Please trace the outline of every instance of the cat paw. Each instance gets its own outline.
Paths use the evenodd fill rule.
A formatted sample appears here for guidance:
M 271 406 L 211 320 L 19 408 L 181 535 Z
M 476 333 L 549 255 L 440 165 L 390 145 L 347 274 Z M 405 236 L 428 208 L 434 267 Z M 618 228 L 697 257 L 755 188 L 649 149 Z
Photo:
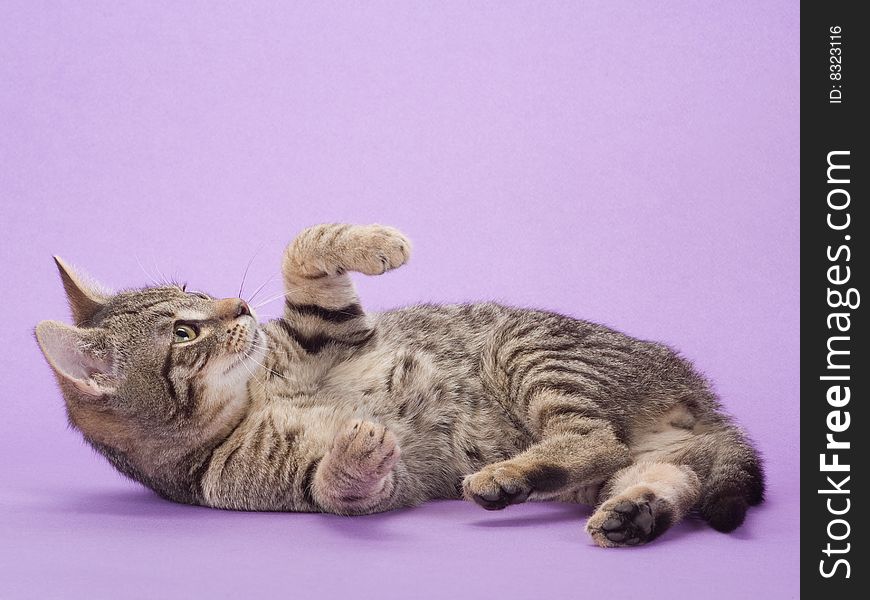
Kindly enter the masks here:
M 670 512 L 661 500 L 653 504 L 650 500 L 643 498 L 633 500 L 624 498 L 614 498 L 601 506 L 592 516 L 587 523 L 586 528 L 596 544 L 602 547 L 636 546 L 653 540 L 670 526 L 671 522 Z
M 369 275 L 379 275 L 403 265 L 410 257 L 411 245 L 408 239 L 395 228 L 379 225 L 322 224 L 307 229 L 300 233 L 288 249 L 285 259 L 284 271 L 292 274 L 298 274 L 307 278 L 316 278 L 326 275 L 337 275 L 350 270 Z
M 325 505 L 339 512 L 353 512 L 370 508 L 390 492 L 393 484 L 392 472 L 401 455 L 396 436 L 382 425 L 368 421 L 356 420 L 349 423 L 335 437 L 332 447 L 323 460 L 318 470 L 315 482 L 317 494 Z
M 503 464 L 490 465 L 475 473 L 466 477 L 463 482 L 463 493 L 466 498 L 473 501 L 487 510 L 500 510 L 510 505 L 525 502 L 533 489 L 523 478 L 521 470 L 511 465 Z
M 488 510 L 499 510 L 511 505 L 525 502 L 533 492 L 556 492 L 568 482 L 567 472 L 562 468 L 550 465 L 529 466 L 513 461 L 505 461 L 487 466 L 475 473 L 466 477 L 463 482 L 463 492 L 465 497 Z
M 355 271 L 368 275 L 379 275 L 404 265 L 410 257 L 411 247 L 410 241 L 400 232 L 395 228 L 379 225 L 370 225 L 366 226 L 353 226 L 346 232 L 341 255 L 341 259 L 346 270 Z
M 384 426 L 375 422 L 360 420 L 355 420 L 350 423 L 336 436 L 331 453 L 336 461 L 343 463 L 344 468 L 351 474 L 355 474 L 364 479 L 378 479 L 390 472 L 400 457 L 400 452 L 396 436 Z

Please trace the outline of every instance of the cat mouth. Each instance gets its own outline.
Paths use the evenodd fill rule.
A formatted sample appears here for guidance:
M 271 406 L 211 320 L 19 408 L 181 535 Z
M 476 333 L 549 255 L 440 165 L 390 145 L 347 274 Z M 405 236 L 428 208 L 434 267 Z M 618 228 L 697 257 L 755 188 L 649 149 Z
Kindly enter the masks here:
M 226 375 L 240 367 L 245 366 L 250 370 L 250 365 L 259 366 L 262 360 L 261 356 L 265 354 L 265 343 L 258 327 L 254 327 L 248 343 L 244 349 L 233 353 L 235 355 L 231 363 L 224 369 L 223 374 Z

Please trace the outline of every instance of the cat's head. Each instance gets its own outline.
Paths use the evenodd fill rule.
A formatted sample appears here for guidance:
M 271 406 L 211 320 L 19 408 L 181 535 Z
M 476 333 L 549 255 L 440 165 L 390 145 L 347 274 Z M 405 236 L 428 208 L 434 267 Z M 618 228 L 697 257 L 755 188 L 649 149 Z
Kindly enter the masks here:
M 255 318 L 247 304 L 239 298 L 217 299 L 203 293 L 186 291 L 182 286 L 168 285 L 112 293 L 55 258 L 76 326 L 46 320 L 36 326 L 36 338 L 43 353 L 56 376 L 66 402 L 70 422 L 91 442 L 128 454 L 164 440 L 168 447 L 180 443 L 171 434 L 190 435 L 191 423 L 216 417 L 227 403 L 247 402 L 246 386 L 262 356 L 265 344 Z M 148 452 L 169 452 L 160 447 L 151 447 Z

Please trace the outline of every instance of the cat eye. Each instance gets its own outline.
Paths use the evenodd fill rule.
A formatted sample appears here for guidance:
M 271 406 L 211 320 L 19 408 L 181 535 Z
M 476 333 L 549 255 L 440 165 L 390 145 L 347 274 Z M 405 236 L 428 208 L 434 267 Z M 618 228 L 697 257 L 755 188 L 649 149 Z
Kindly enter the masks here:
M 181 343 L 190 341 L 196 338 L 199 334 L 198 330 L 195 326 L 184 324 L 176 324 L 173 329 L 173 343 Z

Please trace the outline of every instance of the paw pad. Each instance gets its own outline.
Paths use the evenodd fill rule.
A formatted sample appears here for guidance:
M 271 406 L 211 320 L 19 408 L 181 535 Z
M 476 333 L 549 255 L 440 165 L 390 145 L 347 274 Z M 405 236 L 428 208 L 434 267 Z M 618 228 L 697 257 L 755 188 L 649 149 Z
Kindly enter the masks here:
M 672 520 L 671 513 L 666 504 L 660 500 L 655 506 L 646 499 L 635 500 L 619 499 L 604 504 L 593 516 L 587 525 L 587 529 L 597 543 L 602 546 L 634 546 L 651 541 L 667 529 Z

